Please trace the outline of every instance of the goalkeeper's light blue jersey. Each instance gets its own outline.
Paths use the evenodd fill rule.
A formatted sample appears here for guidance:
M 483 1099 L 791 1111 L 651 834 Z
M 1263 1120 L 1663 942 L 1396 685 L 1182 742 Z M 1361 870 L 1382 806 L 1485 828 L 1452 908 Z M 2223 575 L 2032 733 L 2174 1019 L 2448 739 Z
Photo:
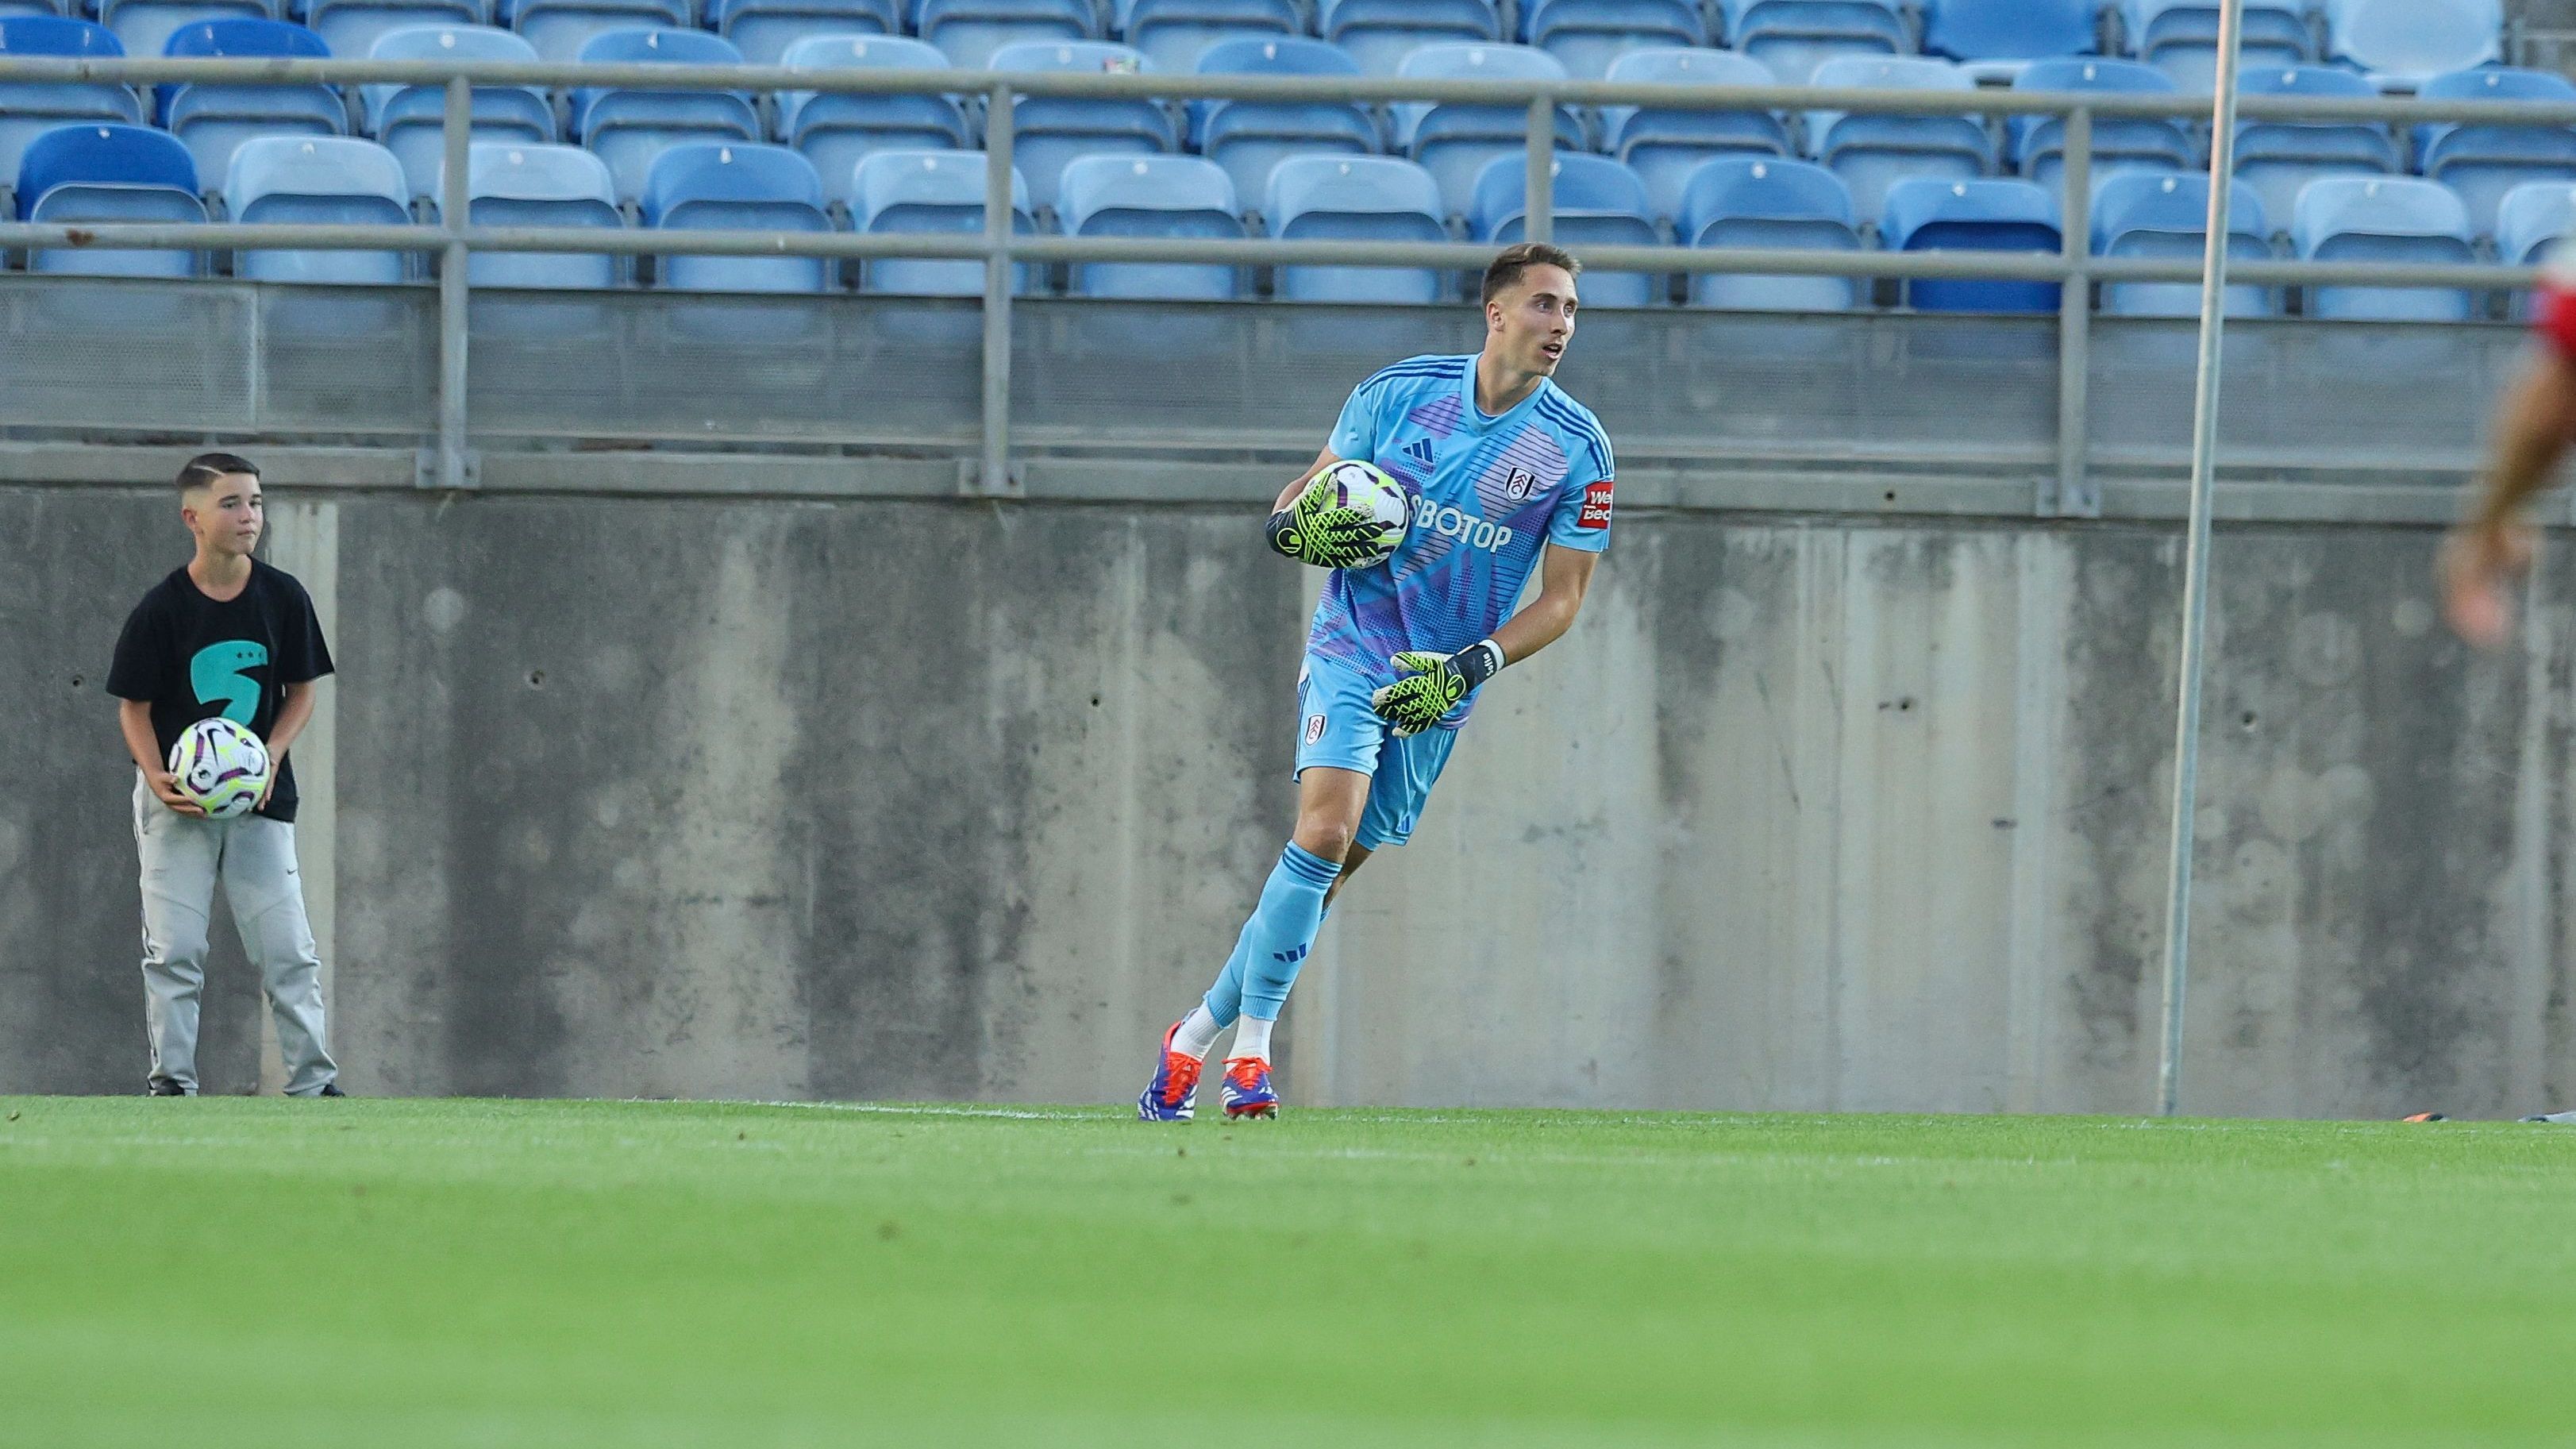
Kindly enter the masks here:
M 1353 669 L 1380 686 L 1395 680 L 1392 655 L 1405 651 L 1456 652 L 1487 637 L 1512 613 L 1546 543 L 1598 553 L 1609 545 L 1614 469 L 1610 444 L 1597 419 L 1550 380 L 1500 417 L 1486 417 L 1474 401 L 1476 355 L 1416 357 L 1389 367 L 1362 382 L 1349 397 L 1328 444 L 1338 458 L 1370 461 L 1404 486 L 1411 515 L 1409 534 L 1386 564 L 1331 573 L 1310 631 L 1308 654 Z M 1464 722 L 1472 697 L 1441 723 L 1452 729 Z

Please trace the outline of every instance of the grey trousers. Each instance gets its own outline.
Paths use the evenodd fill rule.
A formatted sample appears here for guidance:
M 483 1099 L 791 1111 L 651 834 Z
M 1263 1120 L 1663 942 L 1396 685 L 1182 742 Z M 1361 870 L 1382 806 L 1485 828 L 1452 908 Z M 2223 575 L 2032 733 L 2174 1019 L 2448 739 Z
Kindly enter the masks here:
M 143 958 L 152 1084 L 172 1083 L 191 1096 L 197 1092 L 196 1049 L 213 895 L 220 877 L 250 964 L 258 971 L 275 1023 L 290 1095 L 310 1095 L 336 1080 L 336 1066 L 327 1052 L 319 956 L 306 914 L 291 825 L 250 815 L 219 821 L 178 815 L 159 801 L 138 772 L 133 800 L 133 820 L 141 866 Z

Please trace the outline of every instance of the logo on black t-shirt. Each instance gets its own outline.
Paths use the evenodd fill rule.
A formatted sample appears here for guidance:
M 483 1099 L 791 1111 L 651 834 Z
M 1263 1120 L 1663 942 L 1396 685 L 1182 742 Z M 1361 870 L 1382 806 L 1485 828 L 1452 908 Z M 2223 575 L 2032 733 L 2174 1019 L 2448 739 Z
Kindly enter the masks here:
M 259 712 L 261 686 L 244 672 L 267 664 L 270 656 L 265 644 L 248 640 L 228 640 L 207 646 L 195 654 L 188 669 L 191 684 L 200 705 L 224 701 L 223 716 L 247 728 L 253 726 Z

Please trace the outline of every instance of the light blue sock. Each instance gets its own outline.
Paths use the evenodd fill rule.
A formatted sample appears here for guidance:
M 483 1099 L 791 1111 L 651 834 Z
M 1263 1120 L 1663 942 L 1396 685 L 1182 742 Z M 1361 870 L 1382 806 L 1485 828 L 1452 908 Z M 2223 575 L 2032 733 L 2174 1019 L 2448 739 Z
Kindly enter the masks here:
M 1320 926 L 1324 899 L 1341 867 L 1292 844 L 1285 848 L 1236 944 L 1230 959 L 1203 1001 L 1220 1026 L 1231 1025 L 1242 1014 L 1275 1021 Z

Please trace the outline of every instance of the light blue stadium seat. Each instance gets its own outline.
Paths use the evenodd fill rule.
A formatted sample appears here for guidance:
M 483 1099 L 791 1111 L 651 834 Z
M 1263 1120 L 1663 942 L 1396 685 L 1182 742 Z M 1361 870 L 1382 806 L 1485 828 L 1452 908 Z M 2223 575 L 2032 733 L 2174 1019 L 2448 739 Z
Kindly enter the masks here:
M 1957 59 L 1979 75 L 2008 76 L 2017 65 L 2040 59 L 2099 53 L 2097 0 L 1924 0 L 1923 53 Z
M 476 141 L 470 146 L 468 169 L 469 218 L 477 225 L 619 229 L 624 225 L 608 166 L 598 156 L 573 146 Z M 470 256 L 468 277 L 473 287 L 581 290 L 614 287 L 622 271 L 613 255 L 476 251 Z
M 1676 218 L 1686 178 L 1703 162 L 1721 155 L 1787 156 L 1793 147 L 1782 117 L 1768 111 L 1714 111 L 1605 106 L 1600 113 L 1602 149 L 1628 165 L 1645 184 L 1654 217 Z M 1607 79 L 1618 83 L 1759 86 L 1777 83 L 1768 66 L 1743 55 L 1711 49 L 1649 48 L 1629 51 L 1612 64 Z
M 1223 168 L 1202 158 L 1183 156 L 1094 156 L 1069 162 L 1060 182 L 1060 206 L 1067 236 L 1239 239 L 1244 235 L 1235 188 Z M 1231 300 L 1242 294 L 1238 270 L 1230 265 L 1085 263 L 1071 267 L 1071 291 L 1079 296 L 1163 300 Z
M 638 200 L 654 157 L 668 145 L 691 141 L 757 141 L 760 137 L 759 120 L 750 96 L 736 92 L 581 87 L 570 96 L 570 135 L 608 163 L 620 201 Z M 727 41 L 699 30 L 662 30 L 607 31 L 585 43 L 579 58 L 585 62 L 685 65 L 739 65 L 740 55 Z
M 2202 261 L 2205 257 L 2210 186 L 2206 175 L 2184 174 L 2160 176 L 2134 173 L 2106 178 L 2095 187 L 2090 219 L 2091 249 L 2098 256 Z M 2163 317 L 2198 317 L 2202 291 L 2197 283 L 2104 283 L 2101 307 L 2108 314 Z M 2242 260 L 2269 259 L 2267 224 L 2259 198 L 2250 187 L 2238 181 L 2231 190 L 2229 256 Z M 2275 310 L 2266 288 L 2231 283 L 2224 304 L 2229 316 L 2263 316 Z
M 55 0 L 0 0 L 0 18 L 19 16 L 51 17 L 62 16 L 65 12 L 63 6 Z
M 1116 0 L 1114 29 L 1121 40 L 1140 52 L 1153 70 L 1182 75 L 1194 71 L 1209 48 L 1223 43 L 1262 42 L 1295 38 L 1303 32 L 1303 16 L 1294 0 Z
M 858 160 L 881 150 L 948 150 L 969 148 L 973 140 L 968 114 L 957 98 L 943 95 L 876 95 L 789 91 L 778 96 L 778 139 L 806 155 L 823 178 L 828 198 L 847 205 Z M 781 62 L 794 69 L 948 69 L 946 54 L 918 39 L 898 36 L 811 36 L 790 45 Z
M 338 91 L 326 86 L 164 84 L 156 88 L 161 125 L 189 147 L 201 178 L 225 177 L 233 150 L 245 140 L 261 135 L 343 136 L 348 130 L 348 107 Z M 319 35 L 303 26 L 270 20 L 236 17 L 188 24 L 171 35 L 164 52 L 171 57 L 256 57 L 325 58 L 330 53 Z
M 1999 178 L 1960 182 L 1918 178 L 1901 181 L 1889 188 L 1880 234 L 1890 251 L 1969 251 L 2057 253 L 2063 247 L 2059 205 L 2055 193 L 2029 182 Z M 1920 279 L 1907 283 L 1907 302 L 1920 311 L 2053 312 L 2059 309 L 2061 286 L 2042 282 Z
M 2474 261 L 2468 210 L 2458 196 L 2439 183 L 2409 177 L 2364 178 L 2326 177 L 2310 183 L 2300 195 L 2291 232 L 2298 255 L 2306 259 L 2430 263 Z M 2467 320 L 2476 308 L 2472 294 L 2464 290 L 2315 287 L 2306 289 L 2306 310 L 2311 317 L 2449 321 Z
M 495 0 L 495 22 L 522 34 L 547 62 L 577 61 L 586 43 L 600 35 L 616 31 L 664 28 L 690 29 L 697 24 L 698 0 Z
M 2214 91 L 2220 10 L 2216 0 L 2121 0 L 2121 14 L 2129 48 L 2143 61 L 2158 68 L 2187 92 L 2204 95 Z M 2302 0 L 2248 0 L 2241 17 L 2241 72 L 2297 66 L 2315 60 L 2315 44 Z
M 1706 17 L 1696 0 L 1522 0 L 1520 40 L 1550 52 L 1576 77 L 1601 80 L 1618 59 L 1641 48 L 1706 47 L 1710 40 Z
M 16 201 L 19 219 L 31 222 L 151 222 L 194 223 L 206 221 L 197 174 L 186 148 L 168 134 L 137 125 L 79 125 L 61 126 L 38 137 L 26 148 L 17 172 Z M 30 251 L 29 271 L 91 276 L 186 277 L 200 272 L 201 255 L 183 251 L 78 247 Z
M 443 158 L 444 87 L 371 84 L 360 88 L 365 128 L 399 160 L 412 196 L 434 196 Z M 452 59 L 534 62 L 537 54 L 523 37 L 494 27 L 433 25 L 395 29 L 378 37 L 369 58 L 384 60 Z M 553 106 L 536 88 L 476 86 L 471 93 L 471 136 L 478 140 L 546 145 L 559 139 Z
M 2499 204 L 2495 235 L 2498 260 L 2509 265 L 2536 265 L 2554 242 L 2576 233 L 2576 185 L 2557 182 L 2530 182 L 2512 189 Z
M 408 187 L 398 160 L 384 147 L 363 139 L 325 136 L 282 136 L 247 139 L 232 152 L 223 192 L 235 222 L 340 225 L 404 225 L 410 221 Z M 236 256 L 235 275 L 257 281 L 381 285 L 403 282 L 410 273 L 407 253 L 333 250 L 247 250 Z
M 1527 106 L 1456 105 L 1407 101 L 1390 107 L 1394 146 L 1435 176 L 1448 214 L 1463 215 L 1471 203 L 1475 177 L 1496 155 L 1526 152 Z M 1566 80 L 1565 68 L 1549 53 L 1528 46 L 1444 43 L 1422 46 L 1404 58 L 1399 73 L 1408 79 Z M 1586 140 L 1581 122 L 1570 107 L 1557 107 L 1555 145 L 1581 151 Z
M 736 46 L 751 65 L 779 64 L 790 47 L 801 40 L 820 37 L 843 39 L 859 35 L 901 35 L 900 0 L 707 0 L 709 26 Z
M 2395 139 L 2384 125 L 2352 122 L 2240 121 L 2236 139 L 2236 177 L 2254 188 L 2263 201 L 2265 214 L 2276 227 L 2285 227 L 2295 212 L 2299 194 L 2309 182 L 2325 176 L 2370 176 L 2394 174 L 2400 167 Z M 2303 66 L 2278 69 L 2244 69 L 2239 84 L 2243 95 L 2371 98 L 2379 94 L 2367 79 L 2353 72 L 2329 67 Z
M 0 186 L 15 179 L 25 148 L 47 130 L 75 122 L 142 124 L 147 112 L 134 90 L 120 84 L 86 82 L 0 83 Z M 89 21 L 53 16 L 0 16 L 0 57 L 53 56 L 100 59 L 118 57 L 126 52 L 110 31 Z
M 985 229 L 986 155 L 978 151 L 880 151 L 858 161 L 853 186 L 853 230 L 870 233 L 980 233 Z M 869 292 L 940 296 L 981 296 L 985 288 L 986 264 L 980 260 L 889 258 L 864 263 L 862 287 Z M 1012 183 L 1015 234 L 1035 232 L 1026 179 L 1015 166 Z M 1014 264 L 1014 291 L 1024 292 L 1028 285 L 1028 267 Z
M 1726 40 L 1735 50 L 1768 66 L 1781 84 L 1807 84 L 1819 66 L 1829 60 L 1909 54 L 1915 49 L 1912 34 L 1897 0 L 1720 0 Z
M 370 57 L 378 40 L 395 30 L 425 26 L 478 26 L 490 24 L 493 0 L 290 0 L 286 13 L 321 36 L 333 56 Z
M 650 168 L 639 207 L 645 226 L 693 230 L 751 230 L 767 232 L 830 232 L 822 183 L 811 161 L 793 150 L 780 146 L 699 142 L 675 145 L 661 152 Z M 667 255 L 660 258 L 658 282 L 662 288 L 692 291 L 754 293 L 814 293 L 830 289 L 830 261 L 820 257 Z
M 156 56 L 164 54 L 171 36 L 183 28 L 208 20 L 235 18 L 275 19 L 278 13 L 275 0 L 97 0 L 96 12 L 101 23 L 114 32 L 129 56 Z
M 1395 158 L 1318 156 L 1284 159 L 1272 171 L 1263 210 L 1272 236 L 1292 240 L 1321 239 L 1440 243 L 1449 239 L 1441 220 L 1441 201 L 1436 181 L 1417 164 Z M 1277 296 L 1290 301 L 1427 304 L 1441 299 L 1442 276 L 1434 270 L 1329 266 L 1287 266 L 1277 272 Z
M 2526 182 L 2576 180 L 2576 128 L 2556 126 L 2438 124 L 2415 128 L 2417 170 L 2428 179 L 2438 180 L 2460 194 L 2469 211 L 2473 230 L 2480 236 L 2493 235 L 2499 203 L 2507 192 Z M 2428 100 L 2462 99 L 2576 104 L 2576 86 L 2557 73 L 2517 69 L 2489 68 L 2434 77 L 2422 84 L 2417 94 Z
M 1081 156 L 1159 154 L 1178 150 L 1181 137 L 1171 112 L 1155 101 L 1027 97 L 1014 104 L 1015 168 L 1028 178 L 1034 204 L 1042 209 L 1055 205 L 1057 184 L 1067 163 Z M 1104 42 L 1026 42 L 1007 45 L 992 54 L 991 69 L 997 72 L 1139 72 L 1145 67 L 1141 56 L 1130 47 Z
M 2198 147 L 2180 120 L 2096 115 L 2093 124 L 2093 175 L 2097 178 L 2130 170 L 2160 171 L 2191 168 L 2198 159 Z M 2062 58 L 2032 62 L 2014 79 L 2013 88 L 2031 91 L 2172 94 L 2177 88 L 2165 73 L 2141 63 L 2109 58 Z M 2057 184 L 2063 172 L 2065 119 L 2056 116 L 2016 117 L 2007 122 L 2010 156 L 2022 176 L 2046 186 Z
M 1582 153 L 1556 155 L 1551 165 L 1551 212 L 1554 243 L 1578 251 L 1591 246 L 1657 246 L 1662 243 L 1654 225 L 1652 207 L 1641 180 L 1623 164 L 1609 158 Z M 1509 244 L 1526 238 L 1527 169 L 1524 157 L 1499 157 L 1478 176 L 1469 217 L 1471 233 L 1480 240 Z M 1664 274 L 1586 269 L 1578 291 L 1586 307 L 1643 307 L 1663 302 L 1667 289 Z
M 947 54 L 956 67 L 982 69 L 1006 46 L 1032 42 L 1080 42 L 1098 37 L 1098 17 L 1089 0 L 914 0 L 915 33 Z
M 1367 74 L 1396 75 L 1407 54 L 1425 44 L 1500 41 L 1501 20 L 1493 0 L 1317 0 L 1317 34 L 1350 52 Z
M 1375 119 L 1359 105 L 1345 102 L 1285 102 L 1202 100 L 1189 103 L 1190 145 L 1226 169 L 1240 198 L 1265 197 L 1271 168 L 1292 155 L 1371 154 L 1381 149 L 1382 141 Z M 1359 75 L 1358 63 L 1341 48 L 1311 37 L 1224 40 L 1204 50 L 1197 62 L 1199 74 L 1289 75 Z
M 1974 117 L 1820 113 L 1808 117 L 1808 139 L 1818 161 L 1846 181 L 1862 220 L 1876 221 L 1888 187 L 1900 179 L 1919 177 L 1946 180 L 1973 180 L 1995 169 L 1994 144 L 1981 120 Z M 1813 82 L 1820 87 L 1972 92 L 1976 85 L 1966 72 L 1949 61 L 1926 57 L 1856 58 L 1829 60 L 1817 69 Z
M 2500 58 L 2503 15 L 2501 0 L 2324 0 L 2327 57 L 2373 75 L 2384 89 L 2411 89 L 2432 77 L 2494 63 Z
M 1839 251 L 1863 250 L 1852 198 L 1843 180 L 1821 167 L 1804 161 L 1727 156 L 1704 163 L 1685 182 L 1675 236 L 1682 245 L 1703 248 L 1798 248 Z M 1865 302 L 1864 282 L 1856 278 L 1702 273 L 1693 275 L 1688 292 L 1691 304 L 1734 311 L 1849 311 Z

